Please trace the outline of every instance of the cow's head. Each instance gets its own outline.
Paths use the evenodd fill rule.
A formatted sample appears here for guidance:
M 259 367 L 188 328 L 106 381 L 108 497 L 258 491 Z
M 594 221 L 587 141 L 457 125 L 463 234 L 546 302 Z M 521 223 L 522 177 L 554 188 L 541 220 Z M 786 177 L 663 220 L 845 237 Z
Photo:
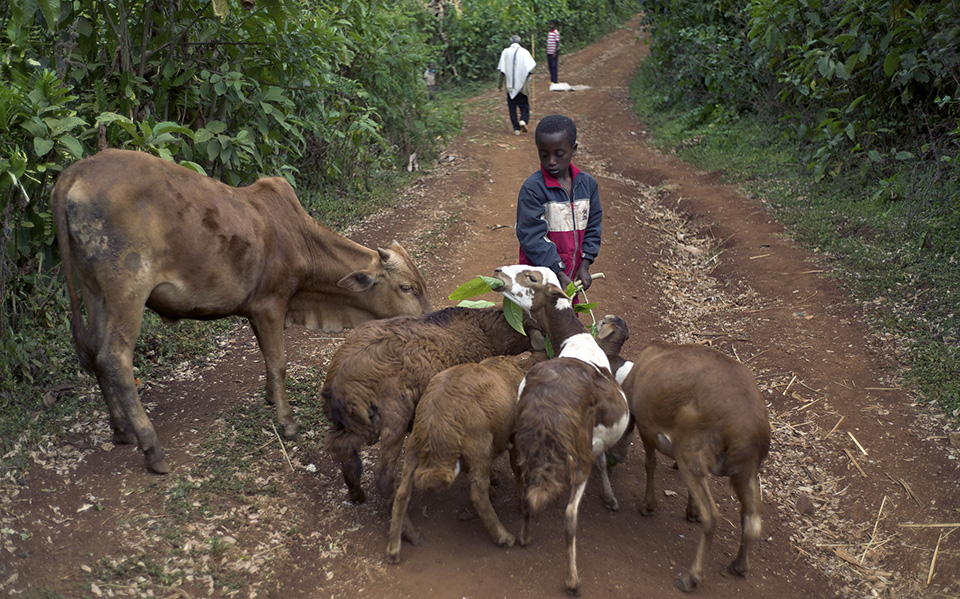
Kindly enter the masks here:
M 569 304 L 569 300 L 561 288 L 558 277 L 550 268 L 521 265 L 502 266 L 494 271 L 494 276 L 505 284 L 496 290 L 504 295 L 523 308 L 529 313 L 535 309 L 535 297 L 537 302 L 544 301 L 565 301 Z
M 378 248 L 376 257 L 371 265 L 367 268 L 350 273 L 339 281 L 338 286 L 353 292 L 366 294 L 366 307 L 377 319 L 401 315 L 410 315 L 414 316 L 434 311 L 426 295 L 426 282 L 419 269 L 404 248 L 394 241 L 386 248 Z

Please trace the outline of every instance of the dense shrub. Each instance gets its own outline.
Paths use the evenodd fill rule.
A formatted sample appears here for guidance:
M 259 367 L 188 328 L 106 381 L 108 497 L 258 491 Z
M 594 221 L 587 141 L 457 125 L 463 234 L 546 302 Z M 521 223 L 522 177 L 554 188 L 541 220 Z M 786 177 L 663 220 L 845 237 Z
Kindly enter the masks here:
M 817 178 L 894 162 L 932 160 L 959 164 L 960 104 L 960 11 L 956 3 L 909 3 L 876 0 L 855 3 L 826 0 L 752 0 L 746 3 L 693 1 L 644 0 L 647 22 L 652 35 L 651 57 L 661 76 L 678 84 L 668 101 L 679 101 L 686 94 L 697 103 L 719 104 L 734 110 L 771 111 L 781 117 L 798 140 L 808 144 L 807 159 Z

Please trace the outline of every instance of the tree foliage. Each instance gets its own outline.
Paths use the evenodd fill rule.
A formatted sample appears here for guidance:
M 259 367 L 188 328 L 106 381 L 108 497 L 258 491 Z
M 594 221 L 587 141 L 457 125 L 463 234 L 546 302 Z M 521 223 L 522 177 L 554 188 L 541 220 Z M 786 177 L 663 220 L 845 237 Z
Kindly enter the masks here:
M 679 83 L 677 88 L 698 102 L 737 111 L 750 110 L 772 111 L 788 124 L 798 140 L 809 144 L 808 160 L 817 178 L 889 162 L 931 159 L 959 165 L 960 107 L 960 8 L 956 2 L 928 3 L 899 0 L 872 0 L 854 3 L 835 0 L 752 0 L 748 2 L 644 0 L 644 6 L 652 39 L 651 55 L 662 76 Z M 666 101 L 682 100 L 679 91 Z

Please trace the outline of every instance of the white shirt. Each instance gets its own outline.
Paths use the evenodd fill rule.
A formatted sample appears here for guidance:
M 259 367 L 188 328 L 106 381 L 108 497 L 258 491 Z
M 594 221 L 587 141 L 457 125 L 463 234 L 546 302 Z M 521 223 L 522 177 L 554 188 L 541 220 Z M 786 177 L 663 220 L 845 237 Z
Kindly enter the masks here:
M 518 43 L 513 43 L 502 51 L 497 69 L 505 75 L 508 94 L 511 99 L 521 92 L 527 77 L 537 64 L 530 53 Z

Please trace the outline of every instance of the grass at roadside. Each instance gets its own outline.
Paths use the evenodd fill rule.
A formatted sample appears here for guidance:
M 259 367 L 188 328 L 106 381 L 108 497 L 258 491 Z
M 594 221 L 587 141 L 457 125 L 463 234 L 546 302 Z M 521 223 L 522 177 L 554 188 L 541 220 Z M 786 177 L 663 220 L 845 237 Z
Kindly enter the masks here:
M 706 170 L 715 170 L 764 201 L 798 241 L 824 255 L 855 301 L 863 307 L 876 331 L 899 338 L 908 381 L 925 401 L 936 402 L 942 410 L 956 418 L 960 415 L 960 214 L 960 172 L 941 163 L 914 163 L 867 165 L 828 176 L 817 183 L 801 162 L 801 148 L 778 133 L 776 123 L 765 122 L 761 117 L 737 116 L 711 107 L 664 104 L 663 82 L 655 81 L 648 67 L 642 67 L 632 86 L 634 110 L 653 130 L 654 144 Z

